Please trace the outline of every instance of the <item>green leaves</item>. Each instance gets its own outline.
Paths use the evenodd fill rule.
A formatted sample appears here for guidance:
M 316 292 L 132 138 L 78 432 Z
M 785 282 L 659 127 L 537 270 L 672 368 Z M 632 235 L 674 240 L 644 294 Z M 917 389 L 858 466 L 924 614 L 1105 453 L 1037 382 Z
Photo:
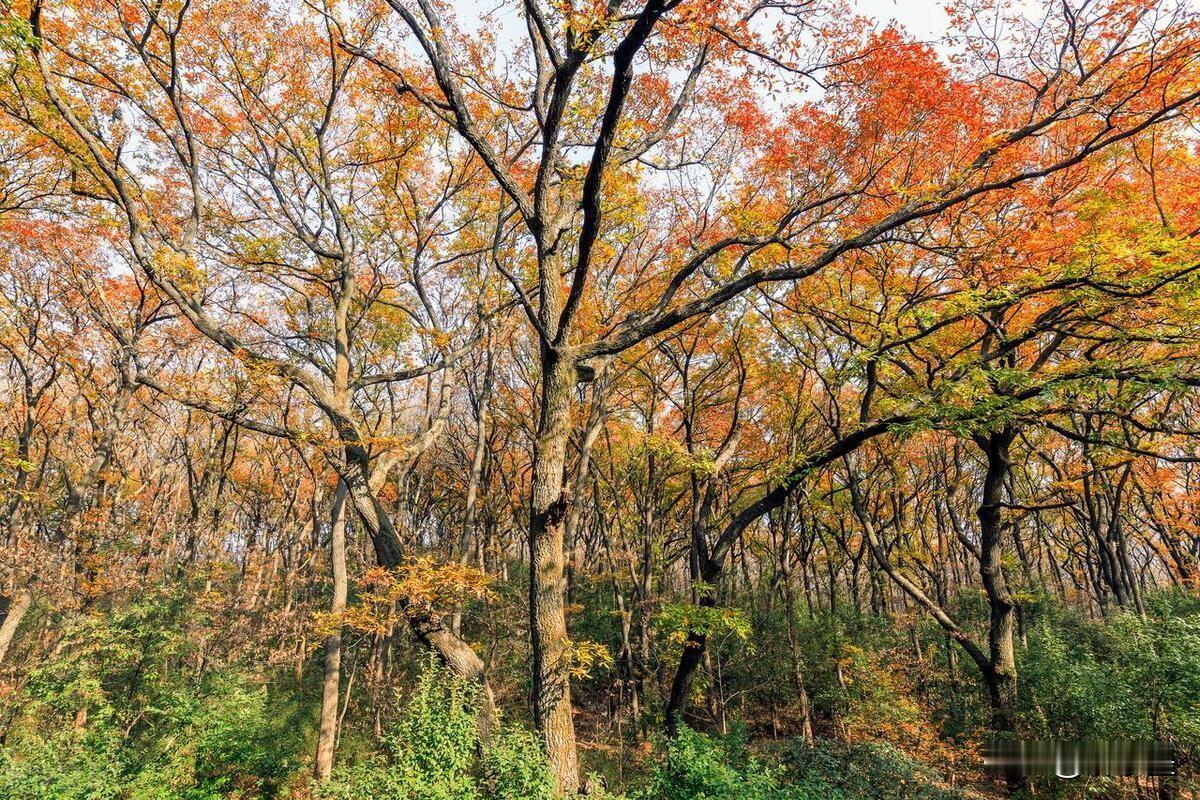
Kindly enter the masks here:
M 382 739 L 388 756 L 337 768 L 331 781 L 321 788 L 319 796 L 325 800 L 523 800 L 552 800 L 553 779 L 537 736 L 521 727 L 504 726 L 481 757 L 477 728 L 478 690 L 477 685 L 451 673 L 430 656 L 405 706 Z
M 825 797 L 842 797 L 848 800 L 869 799 L 874 800 L 962 800 L 968 795 L 958 790 L 945 787 L 939 775 L 933 770 L 890 745 L 875 743 L 848 744 L 827 739 L 808 746 L 799 742 L 788 753 L 788 766 L 802 785 L 822 786 L 828 794 L 822 793 L 814 796 Z
M 178 595 L 149 593 L 124 608 L 67 620 L 61 652 L 33 671 L 19 694 L 10 700 L 19 711 L 0 760 L 0 797 L 26 800 L 124 798 L 132 800 L 216 800 L 240 791 L 249 797 L 272 797 L 307 759 L 299 754 L 306 746 L 303 727 L 297 721 L 301 698 L 296 694 L 274 695 L 268 683 L 249 670 L 221 666 L 201 676 L 178 666 L 193 647 L 181 621 L 186 606 Z
M 1166 739 L 1182 748 L 1181 756 L 1193 759 L 1200 755 L 1195 746 L 1200 740 L 1200 605 L 1195 598 L 1176 591 L 1146 597 L 1147 615 L 1143 617 L 1131 611 L 1116 610 L 1102 623 L 1089 620 L 1077 613 L 1051 606 L 1029 637 L 1029 649 L 1021 652 L 1022 697 L 1026 708 L 1024 719 L 1031 734 L 1069 738 L 1117 738 Z
M 655 767 L 646 785 L 632 796 L 632 800 L 808 800 L 809 796 L 782 784 L 781 771 L 765 764 L 747 753 L 739 741 L 732 739 L 714 739 L 683 726 L 675 738 L 667 742 L 665 756 Z M 834 794 L 828 800 L 837 800 Z
M 682 645 L 686 643 L 689 632 L 695 632 L 710 638 L 728 635 L 744 642 L 749 640 L 752 630 L 748 618 L 742 609 L 686 604 L 667 604 L 658 614 L 655 619 L 655 628 L 666 641 L 675 645 Z
M 19 54 L 37 44 L 37 38 L 33 33 L 29 21 L 21 17 L 13 10 L 0 16 L 0 48 Z
M 508 727 L 501 731 L 496 740 L 483 755 L 483 767 L 490 800 L 551 800 L 555 794 L 553 776 L 542 753 L 542 745 L 536 734 L 518 727 Z

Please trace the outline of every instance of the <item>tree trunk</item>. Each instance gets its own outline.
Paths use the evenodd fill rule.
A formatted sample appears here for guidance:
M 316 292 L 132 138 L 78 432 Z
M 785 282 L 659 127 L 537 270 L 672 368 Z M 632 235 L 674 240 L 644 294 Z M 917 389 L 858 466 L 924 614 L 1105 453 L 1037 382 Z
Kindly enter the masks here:
M 477 411 L 476 437 L 465 503 L 464 521 L 460 539 L 460 563 L 464 565 L 470 563 L 473 546 L 479 552 L 477 524 L 478 515 L 477 506 L 478 494 L 487 448 L 487 418 L 491 387 L 491 376 L 489 371 L 479 397 Z M 463 607 L 461 603 L 455 608 L 450 629 L 456 635 L 461 635 L 461 628 Z
M 544 739 L 548 757 L 560 792 L 572 793 L 579 787 L 577 758 L 570 686 L 570 668 L 564 608 L 563 563 L 564 526 L 569 504 L 569 491 L 563 484 L 572 390 L 575 382 L 574 365 L 551 350 L 543 354 L 544 368 L 541 403 L 534 457 L 530 533 L 530 617 L 533 676 L 531 697 L 535 722 Z
M 344 482 L 339 481 L 331 514 L 331 537 L 330 546 L 333 586 L 333 595 L 329 609 L 337 627 L 326 639 L 324 645 L 324 673 L 319 732 L 315 766 L 315 776 L 319 782 L 329 779 L 333 765 L 335 745 L 337 739 L 341 654 L 341 625 L 337 618 L 346 608 L 348 591 L 346 559 L 345 510 L 346 491 Z
M 813 739 L 813 732 L 809 694 L 807 690 L 802 659 L 803 655 L 800 645 L 798 633 L 796 629 L 794 590 L 792 577 L 789 568 L 784 577 L 784 591 L 788 638 L 792 661 L 794 687 L 797 693 L 798 711 L 800 722 L 800 737 L 804 743 L 809 744 Z M 784 560 L 786 566 L 788 556 L 785 549 Z M 790 520 L 784 524 L 790 526 Z
M 439 616 L 430 611 L 405 604 L 405 615 L 414 634 L 421 643 L 431 648 L 454 673 L 479 684 L 481 689 L 481 707 L 479 713 L 479 734 L 481 745 L 488 746 L 494 727 L 496 712 L 493 694 L 487 681 L 484 662 L 469 644 L 454 634 Z M 342 477 L 358 518 L 372 543 L 378 565 L 394 570 L 403 564 L 402 544 L 389 516 L 370 486 L 366 455 L 360 447 L 348 447 Z
M 989 605 L 989 625 L 988 634 L 990 667 L 985 674 L 991 706 L 993 731 L 1001 734 L 1013 732 L 1015 725 L 1016 669 L 1013 645 L 1015 605 L 1008 588 L 1002 567 L 1002 524 L 1001 513 L 1004 486 L 1010 468 L 1009 447 L 1015 436 L 1015 431 L 1009 426 L 976 439 L 987 459 L 987 469 L 984 477 L 982 501 L 977 513 L 981 527 L 981 579 Z
M 673 681 L 665 713 L 668 736 L 673 737 L 677 734 L 687 703 L 693 676 L 703 659 L 706 643 L 706 635 L 692 631 L 688 635 Z M 700 606 L 713 605 L 702 600 Z
M 18 628 L 32 605 L 33 596 L 31 591 L 27 588 L 22 588 L 17 591 L 12 599 L 2 623 L 0 623 L 0 663 L 1 665 L 14 639 Z

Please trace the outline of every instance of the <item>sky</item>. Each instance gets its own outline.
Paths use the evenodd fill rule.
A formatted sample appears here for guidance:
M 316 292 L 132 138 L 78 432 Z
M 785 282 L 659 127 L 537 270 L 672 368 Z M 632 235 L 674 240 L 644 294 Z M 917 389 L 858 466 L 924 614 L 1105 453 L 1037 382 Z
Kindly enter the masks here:
M 852 6 L 861 14 L 879 20 L 881 29 L 891 22 L 899 23 L 915 37 L 934 44 L 946 33 L 949 26 L 949 19 L 943 7 L 945 0 L 851 0 Z M 451 4 L 455 11 L 457 20 L 466 27 L 478 21 L 483 14 L 499 5 L 501 0 L 452 0 Z M 507 32 L 501 32 L 501 39 L 505 38 Z M 525 35 L 522 29 L 520 35 Z
M 943 7 L 943 0 L 856 0 L 853 4 L 859 13 L 881 20 L 881 27 L 893 21 L 905 27 L 914 37 L 926 41 L 936 40 L 946 33 L 949 25 L 949 19 Z
M 848 0 L 851 8 L 859 14 L 877 20 L 879 30 L 893 23 L 902 27 L 915 39 L 933 46 L 938 52 L 945 53 L 949 44 L 943 39 L 950 29 L 950 19 L 945 9 L 946 0 Z M 504 5 L 503 0 L 450 0 L 457 23 L 469 30 L 489 24 L 501 44 L 524 43 L 527 33 L 519 16 L 514 14 L 499 14 L 485 21 L 487 13 Z M 811 88 L 816 94 L 817 90 L 815 83 Z

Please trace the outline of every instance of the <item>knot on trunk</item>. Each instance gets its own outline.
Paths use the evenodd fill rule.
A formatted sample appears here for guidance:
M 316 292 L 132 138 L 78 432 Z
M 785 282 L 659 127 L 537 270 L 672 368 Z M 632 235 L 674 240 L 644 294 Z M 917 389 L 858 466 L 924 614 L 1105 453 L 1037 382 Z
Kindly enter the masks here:
M 546 527 L 549 528 L 562 524 L 564 522 L 569 504 L 568 490 L 564 489 L 556 500 L 553 501 L 546 509 L 544 513 Z

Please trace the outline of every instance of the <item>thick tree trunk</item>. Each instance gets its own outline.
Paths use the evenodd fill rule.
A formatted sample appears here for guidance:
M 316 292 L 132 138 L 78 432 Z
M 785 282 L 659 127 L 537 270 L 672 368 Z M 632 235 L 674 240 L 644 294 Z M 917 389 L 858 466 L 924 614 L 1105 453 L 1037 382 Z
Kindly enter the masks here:
M 0 664 L 2 664 L 13 641 L 16 633 L 22 621 L 32 606 L 33 596 L 31 591 L 27 588 L 22 588 L 16 592 L 9 605 L 3 621 L 0 625 Z
M 976 439 L 988 461 L 983 483 L 982 501 L 977 513 L 980 521 L 981 543 L 981 580 L 989 605 L 989 668 L 985 673 L 991 707 L 993 732 L 1010 734 L 1015 728 L 1016 669 L 1013 644 L 1015 617 L 1015 604 L 1009 591 L 1002 567 L 1002 539 L 1003 525 L 1001 514 L 1004 487 L 1010 467 L 1009 448 L 1016 433 L 1010 426 Z
M 542 397 L 534 458 L 530 531 L 530 615 L 533 676 L 531 698 L 535 722 L 544 739 L 548 757 L 560 792 L 569 793 L 577 791 L 579 780 L 570 684 L 570 666 L 564 608 L 564 528 L 570 501 L 564 477 L 572 389 L 575 383 L 574 365 L 552 352 L 543 353 Z
M 315 766 L 315 775 L 318 781 L 328 780 L 332 770 L 338 723 L 341 653 L 341 623 L 336 623 L 337 627 L 326 639 L 324 645 L 324 671 L 321 712 Z M 346 518 L 345 509 L 346 491 L 344 483 L 339 482 L 331 514 L 331 534 L 330 549 L 333 585 L 333 594 L 329 611 L 335 620 L 346 608 L 348 589 L 346 558 Z

